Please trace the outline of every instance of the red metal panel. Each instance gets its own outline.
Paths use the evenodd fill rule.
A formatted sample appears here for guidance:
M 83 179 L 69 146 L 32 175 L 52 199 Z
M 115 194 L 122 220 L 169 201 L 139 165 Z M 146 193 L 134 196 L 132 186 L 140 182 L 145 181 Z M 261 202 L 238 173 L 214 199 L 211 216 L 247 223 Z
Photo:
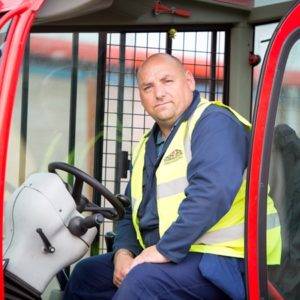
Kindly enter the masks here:
M 285 42 L 291 33 L 300 27 L 300 2 L 294 8 L 280 24 L 275 35 L 270 43 L 268 52 L 266 55 L 266 61 L 262 73 L 259 91 L 257 97 L 257 112 L 255 120 L 255 124 L 253 130 L 253 139 L 251 160 L 249 168 L 249 181 L 248 198 L 249 200 L 247 209 L 248 213 L 247 232 L 247 252 L 248 286 L 249 298 L 252 300 L 260 299 L 259 274 L 259 221 L 259 205 L 261 181 L 261 167 L 263 163 L 262 159 L 264 147 L 264 143 L 266 139 L 266 129 L 268 114 L 270 107 L 271 94 L 273 90 L 281 52 Z
M 1 139 L 0 148 L 0 215 L 3 216 L 3 203 L 5 176 L 7 153 L 9 133 L 14 100 L 20 67 L 27 38 L 34 18 L 36 14 L 36 9 L 40 7 L 44 0 L 20 1 L 14 1 L 9 0 L 0 2 L 0 10 L 10 8 L 9 4 L 20 4 L 13 10 L 5 14 L 0 21 L 0 25 L 3 26 L 11 17 L 13 21 L 8 33 L 1 62 L 0 69 L 0 141 Z M 4 300 L 3 281 L 3 271 L 1 267 L 0 274 L 0 298 Z M 3 258 L 3 252 L 2 239 L 1 237 L 0 248 L 0 254 Z M 0 232 L 3 233 L 3 217 L 0 223 Z
M 14 10 L 18 8 L 19 7 L 25 3 L 23 2 L 27 2 L 28 1 L 20 0 L 4 0 L 0 1 L 0 12 L 2 12 Z
M 25 4 L 26 5 L 32 10 L 38 10 L 41 6 L 43 4 L 44 0 L 1 0 L 0 3 L 0 12 L 3 12 L 16 10 L 21 6 Z

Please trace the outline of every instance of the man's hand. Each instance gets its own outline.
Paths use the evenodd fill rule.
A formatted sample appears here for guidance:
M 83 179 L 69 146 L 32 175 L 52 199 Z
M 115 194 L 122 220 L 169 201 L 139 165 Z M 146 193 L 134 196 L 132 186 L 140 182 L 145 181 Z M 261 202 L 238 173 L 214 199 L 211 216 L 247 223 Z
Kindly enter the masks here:
M 142 263 L 148 262 L 149 263 L 166 263 L 170 261 L 170 260 L 161 254 L 157 249 L 155 245 L 154 245 L 145 249 L 134 259 L 129 271 L 136 266 Z
M 114 259 L 114 263 L 115 269 L 114 267 L 113 283 L 118 287 L 119 287 L 129 271 L 134 260 L 133 255 L 129 250 L 123 249 L 119 249 L 115 254 Z

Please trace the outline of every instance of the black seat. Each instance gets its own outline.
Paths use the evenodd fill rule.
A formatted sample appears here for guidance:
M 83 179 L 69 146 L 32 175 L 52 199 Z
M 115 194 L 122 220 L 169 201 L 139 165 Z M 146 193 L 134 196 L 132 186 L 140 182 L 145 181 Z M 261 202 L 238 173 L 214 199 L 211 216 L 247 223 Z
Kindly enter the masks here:
M 299 299 L 300 291 L 300 199 L 300 140 L 296 133 L 292 128 L 285 124 L 280 124 L 275 127 L 272 153 L 269 182 L 271 188 L 270 193 L 274 201 L 278 211 L 281 225 L 282 241 L 282 257 L 280 266 L 273 266 L 269 267 L 268 272 L 269 279 L 286 299 Z

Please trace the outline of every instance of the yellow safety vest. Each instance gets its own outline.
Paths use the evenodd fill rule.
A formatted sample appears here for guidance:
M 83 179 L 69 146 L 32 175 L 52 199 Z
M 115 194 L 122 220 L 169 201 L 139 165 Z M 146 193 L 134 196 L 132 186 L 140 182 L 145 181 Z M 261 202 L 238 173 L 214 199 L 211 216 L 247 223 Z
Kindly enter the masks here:
M 156 171 L 157 193 L 157 205 L 159 221 L 159 233 L 161 238 L 164 233 L 178 217 L 178 210 L 181 203 L 186 197 L 184 191 L 188 185 L 187 178 L 187 166 L 191 159 L 191 138 L 196 123 L 200 118 L 203 112 L 208 106 L 213 104 L 230 110 L 249 131 L 252 125 L 244 118 L 231 108 L 218 101 L 212 102 L 202 98 L 191 117 L 187 120 L 181 123 L 174 137 L 163 156 L 159 165 Z M 198 239 L 190 248 L 190 252 L 198 252 L 209 253 L 234 257 L 244 257 L 244 222 L 245 210 L 246 182 L 244 179 L 229 211 L 211 228 Z M 150 133 L 148 132 L 143 137 L 134 152 L 132 162 L 131 188 L 132 204 L 132 218 L 138 241 L 143 248 L 145 247 L 139 227 L 139 219 L 137 213 L 143 197 L 142 193 L 144 160 L 146 145 Z M 281 251 L 281 240 L 279 218 L 272 199 L 268 195 L 267 202 L 267 258 L 268 264 L 276 264 L 280 263 Z

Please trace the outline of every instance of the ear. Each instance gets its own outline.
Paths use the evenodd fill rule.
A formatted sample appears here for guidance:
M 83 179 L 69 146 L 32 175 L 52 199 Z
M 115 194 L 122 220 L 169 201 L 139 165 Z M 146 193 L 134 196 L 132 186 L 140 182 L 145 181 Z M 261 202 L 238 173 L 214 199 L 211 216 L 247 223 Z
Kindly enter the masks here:
M 195 80 L 193 74 L 188 70 L 186 70 L 185 75 L 187 82 L 188 86 L 192 92 L 193 91 L 195 90 Z

